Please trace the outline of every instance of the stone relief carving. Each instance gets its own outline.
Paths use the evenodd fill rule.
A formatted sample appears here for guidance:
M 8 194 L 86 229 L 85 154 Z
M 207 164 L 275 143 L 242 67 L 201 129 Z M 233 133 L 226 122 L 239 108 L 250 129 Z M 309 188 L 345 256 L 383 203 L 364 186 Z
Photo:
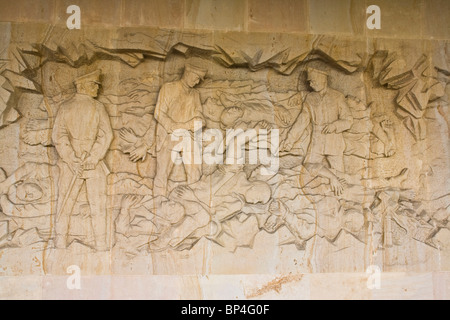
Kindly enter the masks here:
M 87 191 L 87 199 L 89 203 L 91 220 L 95 237 L 95 248 L 102 250 L 108 250 L 107 239 L 107 184 L 106 177 L 110 173 L 103 160 L 113 138 L 109 117 L 103 105 L 94 99 L 98 95 L 100 71 L 95 72 L 75 78 L 76 92 L 75 96 L 61 105 L 57 114 L 53 128 L 52 139 L 60 159 L 58 166 L 61 172 L 58 188 L 58 207 L 55 222 L 55 247 L 60 248 L 66 248 L 71 215 L 81 189 L 85 187 Z
M 261 34 L 248 43 L 232 34 L 220 36 L 212 45 L 210 35 L 160 31 L 136 32 L 120 30 L 109 44 L 102 35 L 61 37 L 66 31 L 49 28 L 45 42 L 19 42 L 8 49 L 12 57 L 0 69 L 0 117 L 2 143 L 1 200 L 2 250 L 21 249 L 41 243 L 45 252 L 74 250 L 74 246 L 90 247 L 95 252 L 121 252 L 130 260 L 143 255 L 192 252 L 203 243 L 233 255 L 240 250 L 265 250 L 265 243 L 303 253 L 309 267 L 324 254 L 354 247 L 368 255 L 398 247 L 406 252 L 418 242 L 422 246 L 415 255 L 434 256 L 449 248 L 448 123 L 447 91 L 448 71 L 433 67 L 429 57 L 422 55 L 409 71 L 398 61 L 410 52 L 378 51 L 368 54 L 355 43 L 355 50 L 338 50 L 334 39 L 319 37 L 311 44 L 306 40 L 294 46 L 288 41 L 275 48 Z M 315 262 L 314 271 L 338 271 L 331 266 Z M 215 161 L 205 163 L 203 156 L 206 149 Z M 251 162 L 252 151 L 260 152 L 258 160 Z M 178 148 L 181 140 L 191 147 L 187 150 Z M 201 163 L 186 162 L 199 154 Z

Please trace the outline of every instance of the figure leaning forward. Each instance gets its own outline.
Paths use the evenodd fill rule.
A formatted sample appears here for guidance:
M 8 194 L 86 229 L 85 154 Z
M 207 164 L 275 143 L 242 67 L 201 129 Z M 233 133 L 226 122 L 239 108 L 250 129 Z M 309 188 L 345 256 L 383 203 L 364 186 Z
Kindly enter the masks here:
M 77 92 L 74 97 L 61 105 L 55 121 L 52 138 L 60 158 L 59 164 L 60 170 L 58 206 L 55 224 L 55 247 L 65 249 L 68 245 L 68 239 L 71 216 L 83 185 L 87 188 L 87 195 L 95 241 L 95 248 L 99 251 L 108 250 L 107 232 L 108 228 L 107 205 L 107 177 L 109 171 L 103 160 L 112 141 L 113 135 L 109 117 L 103 104 L 96 100 L 99 88 L 101 70 L 96 71 L 82 76 L 74 80 Z

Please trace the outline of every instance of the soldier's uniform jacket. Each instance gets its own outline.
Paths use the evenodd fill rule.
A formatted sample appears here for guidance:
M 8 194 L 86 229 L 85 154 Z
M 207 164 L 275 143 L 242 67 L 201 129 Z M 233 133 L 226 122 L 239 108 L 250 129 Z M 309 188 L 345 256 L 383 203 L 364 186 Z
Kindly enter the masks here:
M 177 129 L 176 124 L 178 123 L 182 124 L 192 120 L 196 117 L 203 118 L 202 111 L 202 107 L 199 93 L 197 89 L 187 87 L 182 81 L 174 81 L 176 82 L 167 83 L 162 86 L 158 98 L 158 100 L 155 111 L 155 118 L 158 122 L 156 135 L 157 135 L 156 147 L 159 152 L 163 146 L 167 146 L 166 142 L 167 138 L 170 142 L 171 138 L 168 132 L 168 128 Z
M 342 155 L 345 149 L 345 143 L 341 132 L 348 130 L 351 127 L 353 120 L 351 113 L 347 105 L 343 94 L 328 87 L 325 92 L 312 92 L 307 95 L 304 104 L 303 109 L 291 130 L 288 137 L 289 141 L 294 142 L 298 140 L 302 135 L 305 129 L 311 124 L 312 126 L 311 140 L 309 149 L 311 153 L 323 155 Z M 324 126 L 333 123 L 336 127 L 336 132 L 329 134 L 322 133 Z
M 56 148 L 61 158 L 65 163 L 70 164 L 77 158 L 80 159 L 85 152 L 93 159 L 99 161 L 104 158 L 111 142 L 113 136 L 109 117 L 103 104 L 87 95 L 80 94 L 76 94 L 72 99 L 62 104 L 56 117 L 53 132 L 53 140 Z M 106 170 L 104 163 L 98 163 Z

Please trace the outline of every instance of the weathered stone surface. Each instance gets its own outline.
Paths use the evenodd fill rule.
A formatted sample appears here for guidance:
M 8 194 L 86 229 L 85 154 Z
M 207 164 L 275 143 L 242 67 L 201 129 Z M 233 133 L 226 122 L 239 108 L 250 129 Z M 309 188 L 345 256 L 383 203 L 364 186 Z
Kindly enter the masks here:
M 178 0 L 150 0 L 152 1 L 144 0 L 128 0 L 123 2 L 122 3 L 123 10 L 122 13 L 122 25 L 127 26 L 149 26 L 163 28 L 182 28 L 184 19 L 184 1 Z
M 425 37 L 430 37 L 440 39 L 448 39 L 450 32 L 450 22 L 448 18 L 448 14 L 450 11 L 450 2 L 443 0 L 428 0 L 424 1 L 425 7 L 423 20 L 424 24 L 424 28 L 423 33 Z
M 248 7 L 249 14 L 248 25 L 249 31 L 289 32 L 308 32 L 308 2 L 304 0 L 261 0 L 249 0 Z
M 53 21 L 54 7 L 54 1 L 42 0 L 31 1 L 23 0 L 12 1 L 4 0 L 0 0 L 0 21 L 6 21 L 39 22 L 49 22 Z
M 236 0 L 225 1 L 215 0 L 185 0 L 185 7 L 186 12 L 184 26 L 187 29 L 199 29 L 222 30 L 244 30 L 245 26 L 246 12 L 246 1 Z
M 423 33 L 423 25 L 424 21 L 423 19 L 424 7 L 427 0 L 424 1 L 420 0 L 401 0 L 397 1 L 381 0 L 375 0 L 367 4 L 370 5 L 378 5 L 381 11 L 381 29 L 369 30 L 366 31 L 367 36 L 374 37 L 403 38 L 421 38 Z
M 347 0 L 319 0 L 317 1 L 309 1 L 309 10 L 310 32 L 316 34 L 360 34 L 364 31 L 365 17 L 365 7 L 363 1 Z
M 66 21 L 72 13 L 67 13 L 67 8 L 72 5 L 76 5 L 80 8 L 81 18 L 82 16 L 81 22 L 82 26 L 95 25 L 101 25 L 118 26 L 121 22 L 122 0 L 112 0 L 108 1 L 100 0 L 81 0 L 76 2 L 69 0 L 59 0 L 55 2 L 55 23 L 66 25 Z
M 374 1 L 382 10 L 382 30 L 365 30 L 365 2 L 347 1 L 219 1 L 135 1 L 114 1 L 104 8 L 101 1 L 80 2 L 84 21 L 81 30 L 66 30 L 65 1 L 56 1 L 57 24 L 5 23 L 0 25 L 0 266 L 0 298 L 71 299 L 86 298 L 223 299 L 448 299 L 450 263 L 449 79 L 448 34 L 423 23 L 437 9 L 421 1 Z M 82 290 L 68 291 L 67 276 L 74 266 L 81 271 Z M 417 27 L 405 28 L 407 19 L 418 19 Z

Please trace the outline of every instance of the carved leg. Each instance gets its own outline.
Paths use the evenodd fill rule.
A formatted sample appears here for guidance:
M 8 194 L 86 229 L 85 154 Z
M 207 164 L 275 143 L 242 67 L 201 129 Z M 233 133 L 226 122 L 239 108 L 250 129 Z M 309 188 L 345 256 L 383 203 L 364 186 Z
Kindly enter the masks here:
M 70 218 L 75 204 L 84 181 L 83 179 L 77 179 L 74 184 L 71 191 L 70 195 L 67 195 L 73 175 L 66 165 L 67 168 L 61 170 L 62 174 L 60 175 L 59 188 L 58 207 L 55 224 L 55 246 L 58 248 L 67 248 L 67 240 L 70 224 Z M 65 197 L 67 200 L 63 204 Z
M 108 249 L 108 243 L 107 238 L 108 230 L 107 225 L 108 227 L 108 218 L 106 205 L 107 199 L 106 193 L 107 187 L 106 180 L 106 176 L 103 175 L 95 178 L 91 178 L 86 181 L 87 191 L 87 195 L 90 206 L 91 216 L 96 245 L 96 250 L 104 251 Z
M 159 196 L 163 196 L 167 197 L 167 189 L 168 179 L 173 168 L 174 164 L 171 157 L 172 148 L 163 148 L 157 153 L 157 158 L 156 175 L 154 181 L 153 196 L 155 197 Z

